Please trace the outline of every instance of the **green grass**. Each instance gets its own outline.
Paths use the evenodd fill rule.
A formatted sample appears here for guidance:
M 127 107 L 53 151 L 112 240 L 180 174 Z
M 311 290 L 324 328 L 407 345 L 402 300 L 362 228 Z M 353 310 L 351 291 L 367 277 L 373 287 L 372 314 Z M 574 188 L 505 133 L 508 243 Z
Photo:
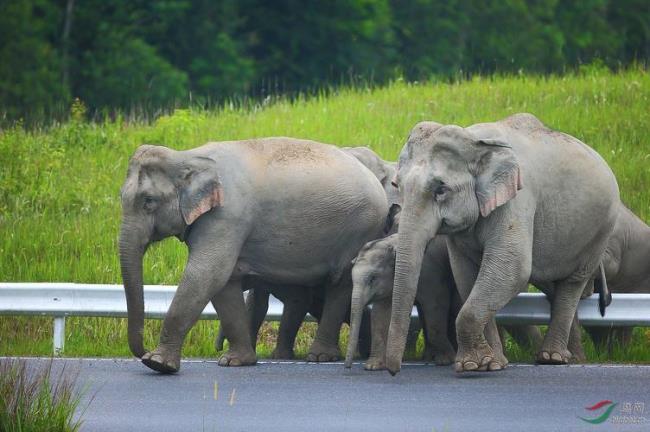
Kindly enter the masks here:
M 75 385 L 77 375 L 64 369 L 57 375 L 53 377 L 52 372 L 52 362 L 45 365 L 28 367 L 24 360 L 1 359 L 0 364 L 0 430 L 7 432 L 75 432 L 81 427 L 81 420 L 75 417 L 75 412 L 79 404 L 80 398 L 79 390 Z
M 0 279 L 4 281 L 61 281 L 99 283 L 120 283 L 117 243 L 120 214 L 119 191 L 130 155 L 142 143 L 161 144 L 183 150 L 211 141 L 280 135 L 308 138 L 340 145 L 368 145 L 385 158 L 395 160 L 412 126 L 421 119 L 463 125 L 499 119 L 516 112 L 532 112 L 548 125 L 580 138 L 600 152 L 616 173 L 624 202 L 644 220 L 650 221 L 650 73 L 637 67 L 618 73 L 593 70 L 587 73 L 547 77 L 530 76 L 478 77 L 466 82 L 410 84 L 398 81 L 380 89 L 343 89 L 331 95 L 291 101 L 280 99 L 270 103 L 246 108 L 228 105 L 216 111 L 181 110 L 148 124 L 121 118 L 99 124 L 83 122 L 76 106 L 72 121 L 43 130 L 26 131 L 18 127 L 0 131 Z M 115 319 L 71 318 L 67 320 L 66 355 L 128 355 L 124 320 Z M 0 354 L 50 354 L 51 321 L 44 318 L 0 317 Z M 180 242 L 170 239 L 153 247 L 145 258 L 145 284 L 177 284 L 182 273 L 187 251 Z M 217 325 L 203 321 L 193 329 L 183 355 L 214 357 L 213 340 Z M 616 361 L 650 362 L 647 334 L 638 332 L 639 352 L 631 359 L 625 353 L 612 357 Z M 274 326 L 269 324 L 260 351 L 270 353 Z M 153 346 L 159 322 L 147 323 L 148 346 Z M 306 331 L 301 342 L 307 345 L 312 333 Z

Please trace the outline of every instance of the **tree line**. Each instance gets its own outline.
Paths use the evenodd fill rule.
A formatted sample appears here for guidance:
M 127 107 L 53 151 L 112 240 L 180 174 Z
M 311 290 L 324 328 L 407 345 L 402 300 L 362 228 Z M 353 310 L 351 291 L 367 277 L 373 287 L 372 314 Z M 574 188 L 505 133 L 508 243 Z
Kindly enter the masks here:
M 650 1 L 641 0 L 0 0 L 0 113 L 5 121 L 23 118 L 44 118 L 66 112 L 72 100 L 77 97 L 94 113 L 140 110 L 151 113 L 164 107 L 218 103 L 226 99 L 312 91 L 344 84 L 379 83 L 399 77 L 409 80 L 424 80 L 435 76 L 445 78 L 495 72 L 557 72 L 596 60 L 611 67 L 646 61 L 650 55 Z

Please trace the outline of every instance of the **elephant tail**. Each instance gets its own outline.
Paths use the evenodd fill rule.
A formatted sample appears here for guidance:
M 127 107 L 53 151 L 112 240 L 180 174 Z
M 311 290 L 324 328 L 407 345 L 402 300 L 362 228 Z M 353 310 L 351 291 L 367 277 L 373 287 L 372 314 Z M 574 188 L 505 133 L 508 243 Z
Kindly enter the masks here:
M 599 266 L 599 270 L 598 275 L 594 281 L 595 288 L 599 295 L 599 310 L 602 317 L 606 316 L 605 315 L 605 311 L 606 307 L 610 305 L 612 300 L 612 295 L 608 288 L 605 275 L 604 266 L 602 261 Z

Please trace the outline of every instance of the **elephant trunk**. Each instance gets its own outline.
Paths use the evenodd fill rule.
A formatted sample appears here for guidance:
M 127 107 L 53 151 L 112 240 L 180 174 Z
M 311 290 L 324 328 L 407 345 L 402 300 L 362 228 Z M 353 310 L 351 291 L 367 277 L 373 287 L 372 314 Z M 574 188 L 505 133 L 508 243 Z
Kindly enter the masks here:
M 356 285 L 353 291 L 351 303 L 350 326 L 349 338 L 345 363 L 345 368 L 351 368 L 354 355 L 357 349 L 363 313 L 366 304 L 362 301 L 359 287 Z
M 424 254 L 427 244 L 435 236 L 440 225 L 440 219 L 435 208 L 430 207 L 416 214 L 411 211 L 403 211 L 399 227 L 398 246 L 396 250 L 395 273 L 391 318 L 387 343 L 386 360 L 386 366 L 391 375 L 395 375 L 400 369 L 407 338 L 411 315 L 414 302 Z
M 138 240 L 142 238 L 142 234 L 131 228 L 123 222 L 120 235 L 119 247 L 121 270 L 124 285 L 127 304 L 128 318 L 128 341 L 131 352 L 140 359 L 145 353 L 143 341 L 144 315 L 143 276 L 143 265 L 142 263 L 146 247 Z

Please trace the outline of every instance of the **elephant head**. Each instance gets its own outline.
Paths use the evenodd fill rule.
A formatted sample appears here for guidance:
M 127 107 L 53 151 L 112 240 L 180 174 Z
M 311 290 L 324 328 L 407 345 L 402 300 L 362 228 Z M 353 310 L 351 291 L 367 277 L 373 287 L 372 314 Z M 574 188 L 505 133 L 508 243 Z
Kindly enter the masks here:
M 144 311 L 142 259 L 146 250 L 151 243 L 173 235 L 184 241 L 188 227 L 203 214 L 223 203 L 223 193 L 215 161 L 205 157 L 195 156 L 158 146 L 144 145 L 138 148 L 130 160 L 126 179 L 121 189 L 122 217 L 119 244 L 120 262 L 128 309 L 128 338 L 129 346 L 133 354 L 140 358 L 145 352 L 143 341 Z
M 399 371 L 404 350 L 411 311 L 414 302 L 424 252 L 428 242 L 438 234 L 451 234 L 468 230 L 481 218 L 486 218 L 497 208 L 513 198 L 522 186 L 519 164 L 508 142 L 501 137 L 478 137 L 468 130 L 455 126 L 444 126 L 431 122 L 424 122 L 414 127 L 399 157 L 397 172 L 393 182 L 399 188 L 403 203 L 400 215 L 399 236 L 396 254 L 393 299 L 386 358 L 386 366 L 393 375 Z
M 354 354 L 357 348 L 363 313 L 366 306 L 379 299 L 390 298 L 392 294 L 394 273 L 395 247 L 397 243 L 397 233 L 388 237 L 369 242 L 363 247 L 354 261 L 352 272 L 353 289 L 351 303 L 350 330 L 348 346 L 345 363 L 346 368 L 351 367 Z
M 391 186 L 391 181 L 394 176 L 396 167 L 395 163 L 384 160 L 370 148 L 361 146 L 363 147 L 344 147 L 342 150 L 354 157 L 371 171 L 377 177 L 385 191 L 389 205 L 397 204 L 401 203 L 397 189 Z

